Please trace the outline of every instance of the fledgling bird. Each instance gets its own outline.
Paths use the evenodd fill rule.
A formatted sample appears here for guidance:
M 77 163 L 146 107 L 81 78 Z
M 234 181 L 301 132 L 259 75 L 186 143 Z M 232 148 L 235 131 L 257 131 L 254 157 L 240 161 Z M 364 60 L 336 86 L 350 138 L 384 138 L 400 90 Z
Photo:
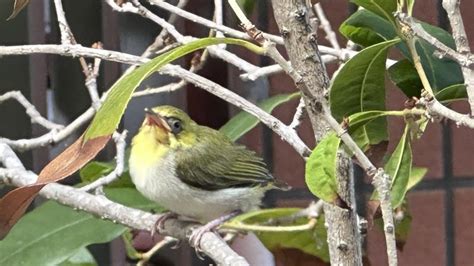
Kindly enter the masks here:
M 217 227 L 224 222 L 239 213 L 258 209 L 265 192 L 274 188 L 286 189 L 286 185 L 277 182 L 269 172 L 264 161 L 253 152 L 249 150 L 244 146 L 234 143 L 222 133 L 208 127 L 199 125 L 190 118 L 184 111 L 172 106 L 159 106 L 150 110 L 145 109 L 145 119 L 137 135 L 133 138 L 129 163 L 130 173 L 132 180 L 136 187 L 144 196 L 166 208 L 173 214 L 206 224 L 192 233 L 190 240 L 192 244 L 198 248 L 202 234 Z M 159 230 L 163 219 L 157 222 Z

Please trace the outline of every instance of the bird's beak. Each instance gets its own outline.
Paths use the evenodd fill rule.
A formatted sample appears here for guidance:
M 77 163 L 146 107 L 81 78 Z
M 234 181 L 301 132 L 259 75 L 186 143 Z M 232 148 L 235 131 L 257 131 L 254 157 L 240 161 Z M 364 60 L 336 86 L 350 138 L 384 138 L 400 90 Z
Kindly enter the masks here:
M 171 129 L 168 124 L 165 118 L 159 114 L 148 108 L 145 108 L 146 122 L 146 124 L 159 127 L 167 131 L 167 132 L 171 132 Z

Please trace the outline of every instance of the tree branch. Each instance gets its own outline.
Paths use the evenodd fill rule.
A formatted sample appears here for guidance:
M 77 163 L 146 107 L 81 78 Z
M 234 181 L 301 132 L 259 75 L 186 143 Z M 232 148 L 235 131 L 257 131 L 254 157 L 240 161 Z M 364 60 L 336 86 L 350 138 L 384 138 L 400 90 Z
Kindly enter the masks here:
M 460 10 L 460 0 L 443 0 L 442 4 L 448 15 L 450 21 L 453 37 L 455 41 L 458 52 L 462 54 L 467 55 L 471 54 L 470 48 L 463 21 Z M 468 95 L 468 101 L 470 105 L 471 117 L 474 117 L 474 70 L 468 67 L 462 66 L 462 71 L 466 86 L 466 90 Z
M 46 198 L 57 201 L 62 204 L 94 215 L 123 225 L 129 227 L 141 230 L 152 231 L 159 216 L 124 206 L 120 204 L 113 202 L 102 196 L 92 195 L 75 188 L 55 183 L 47 184 L 39 193 Z M 0 143 L 0 161 L 6 168 L 0 169 L 0 179 L 8 184 L 12 184 L 16 186 L 22 186 L 36 182 L 37 175 L 29 171 L 27 171 L 14 153 L 7 145 Z M 212 259 L 219 265 L 248 265 L 245 259 L 236 253 L 218 236 L 214 233 L 208 232 L 203 235 L 200 245 L 202 251 Z M 187 234 L 197 224 L 170 219 L 165 222 L 164 229 L 162 233 L 179 239 L 187 239 Z

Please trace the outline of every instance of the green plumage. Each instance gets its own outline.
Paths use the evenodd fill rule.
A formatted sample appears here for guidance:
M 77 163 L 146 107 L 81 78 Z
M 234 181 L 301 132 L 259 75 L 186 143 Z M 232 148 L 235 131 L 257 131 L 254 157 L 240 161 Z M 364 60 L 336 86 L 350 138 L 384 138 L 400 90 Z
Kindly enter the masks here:
M 179 179 L 187 184 L 201 189 L 210 190 L 216 190 L 234 187 L 264 186 L 275 181 L 273 177 L 269 172 L 264 161 L 253 152 L 240 145 L 234 143 L 221 133 L 213 129 L 195 124 L 193 127 L 199 127 L 196 131 L 196 143 L 193 148 L 178 150 L 176 154 L 176 173 Z

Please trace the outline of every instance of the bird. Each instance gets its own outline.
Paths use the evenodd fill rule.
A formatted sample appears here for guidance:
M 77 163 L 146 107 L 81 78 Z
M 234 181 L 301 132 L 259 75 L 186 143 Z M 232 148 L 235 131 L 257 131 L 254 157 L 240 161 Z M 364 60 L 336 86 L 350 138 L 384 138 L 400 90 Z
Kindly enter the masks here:
M 130 176 L 138 191 L 147 198 L 170 211 L 157 220 L 157 231 L 161 230 L 165 220 L 171 217 L 198 222 L 204 225 L 193 231 L 189 239 L 190 243 L 195 247 L 199 247 L 201 238 L 204 233 L 215 230 L 225 222 L 239 214 L 259 209 L 264 195 L 269 190 L 274 189 L 289 190 L 288 184 L 276 180 L 270 172 L 264 160 L 255 153 L 244 146 L 231 141 L 227 136 L 217 130 L 198 124 L 194 121 L 182 110 L 169 104 L 145 110 L 145 118 L 137 133 L 132 139 L 129 163 Z

